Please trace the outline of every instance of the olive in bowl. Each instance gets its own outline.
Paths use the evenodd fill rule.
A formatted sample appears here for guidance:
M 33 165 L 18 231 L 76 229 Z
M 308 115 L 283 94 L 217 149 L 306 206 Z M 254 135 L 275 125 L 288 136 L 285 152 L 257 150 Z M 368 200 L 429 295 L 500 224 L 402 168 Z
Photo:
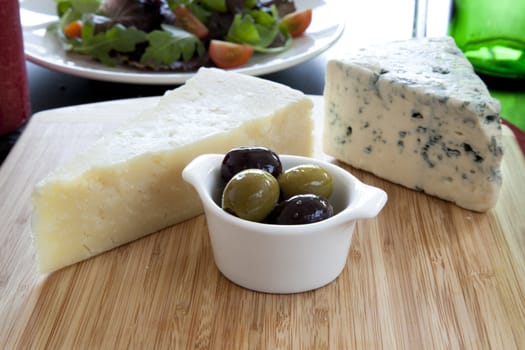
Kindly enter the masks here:
M 376 217 L 387 201 L 387 195 L 383 190 L 363 183 L 343 168 L 329 162 L 312 158 L 289 155 L 280 155 L 283 171 L 302 164 L 311 164 L 320 166 L 327 170 L 333 178 L 333 190 L 331 196 L 327 199 L 333 207 L 333 216 L 321 221 L 307 224 L 291 225 L 268 224 L 245 220 L 230 214 L 221 208 L 221 199 L 224 182 L 221 176 L 221 165 L 224 154 L 206 154 L 196 158 L 183 170 L 182 177 L 196 189 L 204 207 L 215 263 L 224 276 L 234 283 L 252 290 L 271 293 L 296 293 L 315 289 L 325 285 L 336 279 L 345 266 L 351 243 L 356 220 Z

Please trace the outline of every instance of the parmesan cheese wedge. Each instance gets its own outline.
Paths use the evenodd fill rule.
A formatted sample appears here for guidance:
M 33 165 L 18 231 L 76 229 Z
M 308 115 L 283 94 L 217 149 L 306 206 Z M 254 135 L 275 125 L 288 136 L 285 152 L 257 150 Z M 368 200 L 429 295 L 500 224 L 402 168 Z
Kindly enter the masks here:
M 34 188 L 32 227 L 38 270 L 44 274 L 88 258 L 203 213 L 201 203 L 193 187 L 182 180 L 181 173 L 184 167 L 198 155 L 206 153 L 224 153 L 233 147 L 255 145 L 268 147 L 279 153 L 311 155 L 313 151 L 313 136 L 312 101 L 302 93 L 282 85 L 254 77 L 220 70 L 203 68 L 183 86 L 167 92 L 153 109 L 144 111 L 126 125 L 97 141 L 90 149 L 48 175 Z

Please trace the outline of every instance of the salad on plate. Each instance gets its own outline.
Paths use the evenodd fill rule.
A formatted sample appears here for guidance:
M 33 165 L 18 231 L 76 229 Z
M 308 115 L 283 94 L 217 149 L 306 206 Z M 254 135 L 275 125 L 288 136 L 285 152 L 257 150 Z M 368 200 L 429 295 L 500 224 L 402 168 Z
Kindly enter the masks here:
M 89 56 L 107 66 L 127 65 L 143 70 L 183 72 L 192 72 L 203 66 L 214 66 L 226 69 L 241 67 L 248 62 L 254 53 L 273 54 L 287 50 L 295 37 L 301 36 L 310 24 L 312 17 L 312 9 L 297 11 L 293 0 L 55 0 L 59 21 L 48 27 L 48 31 L 57 37 L 66 51 Z

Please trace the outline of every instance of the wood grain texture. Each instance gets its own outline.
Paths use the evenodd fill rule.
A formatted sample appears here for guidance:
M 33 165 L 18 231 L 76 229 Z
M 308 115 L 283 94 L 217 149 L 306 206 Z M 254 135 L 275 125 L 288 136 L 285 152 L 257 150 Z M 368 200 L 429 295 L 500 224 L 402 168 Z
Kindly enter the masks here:
M 0 170 L 0 347 L 7 349 L 141 349 L 146 348 L 221 349 L 351 349 L 524 349 L 525 343 L 525 161 L 510 131 L 504 127 L 505 155 L 503 165 L 504 186 L 497 207 L 484 214 L 470 212 L 438 199 L 406 189 L 340 163 L 364 182 L 383 188 L 388 192 L 389 202 L 376 219 L 358 221 L 346 267 L 336 281 L 318 290 L 293 295 L 275 295 L 253 292 L 234 285 L 222 276 L 214 264 L 204 216 L 200 216 L 44 277 L 37 274 L 30 234 L 30 196 L 34 184 L 56 166 L 73 157 L 102 134 L 124 122 L 140 110 L 156 103 L 156 97 L 82 106 L 44 112 L 35 116 Z M 314 96 L 316 116 L 320 116 L 322 99 Z

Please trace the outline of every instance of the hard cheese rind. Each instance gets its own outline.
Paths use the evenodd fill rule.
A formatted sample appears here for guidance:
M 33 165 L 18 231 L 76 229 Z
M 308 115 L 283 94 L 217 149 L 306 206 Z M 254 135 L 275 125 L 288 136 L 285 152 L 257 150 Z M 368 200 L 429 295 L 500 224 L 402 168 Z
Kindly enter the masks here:
M 313 137 L 312 102 L 300 92 L 262 79 L 215 69 L 202 69 L 183 86 L 165 94 L 155 108 L 142 113 L 127 125 L 96 142 L 91 148 L 41 181 L 34 190 L 32 227 L 39 271 L 49 272 L 82 260 L 195 216 L 202 212 L 200 200 L 192 187 L 183 181 L 181 174 L 183 168 L 196 156 L 205 153 L 224 153 L 234 147 L 244 145 L 257 145 L 269 147 L 279 153 L 311 155 L 313 151 Z
M 452 39 L 446 37 L 396 42 L 360 50 L 342 59 L 331 60 L 327 66 L 325 92 L 325 112 L 323 146 L 325 152 L 351 165 L 371 172 L 390 181 L 451 201 L 462 207 L 477 211 L 484 211 L 494 206 L 497 200 L 502 181 L 500 163 L 502 158 L 501 125 L 499 116 L 500 106 L 490 95 L 485 85 L 474 72 L 471 65 L 456 46 Z

